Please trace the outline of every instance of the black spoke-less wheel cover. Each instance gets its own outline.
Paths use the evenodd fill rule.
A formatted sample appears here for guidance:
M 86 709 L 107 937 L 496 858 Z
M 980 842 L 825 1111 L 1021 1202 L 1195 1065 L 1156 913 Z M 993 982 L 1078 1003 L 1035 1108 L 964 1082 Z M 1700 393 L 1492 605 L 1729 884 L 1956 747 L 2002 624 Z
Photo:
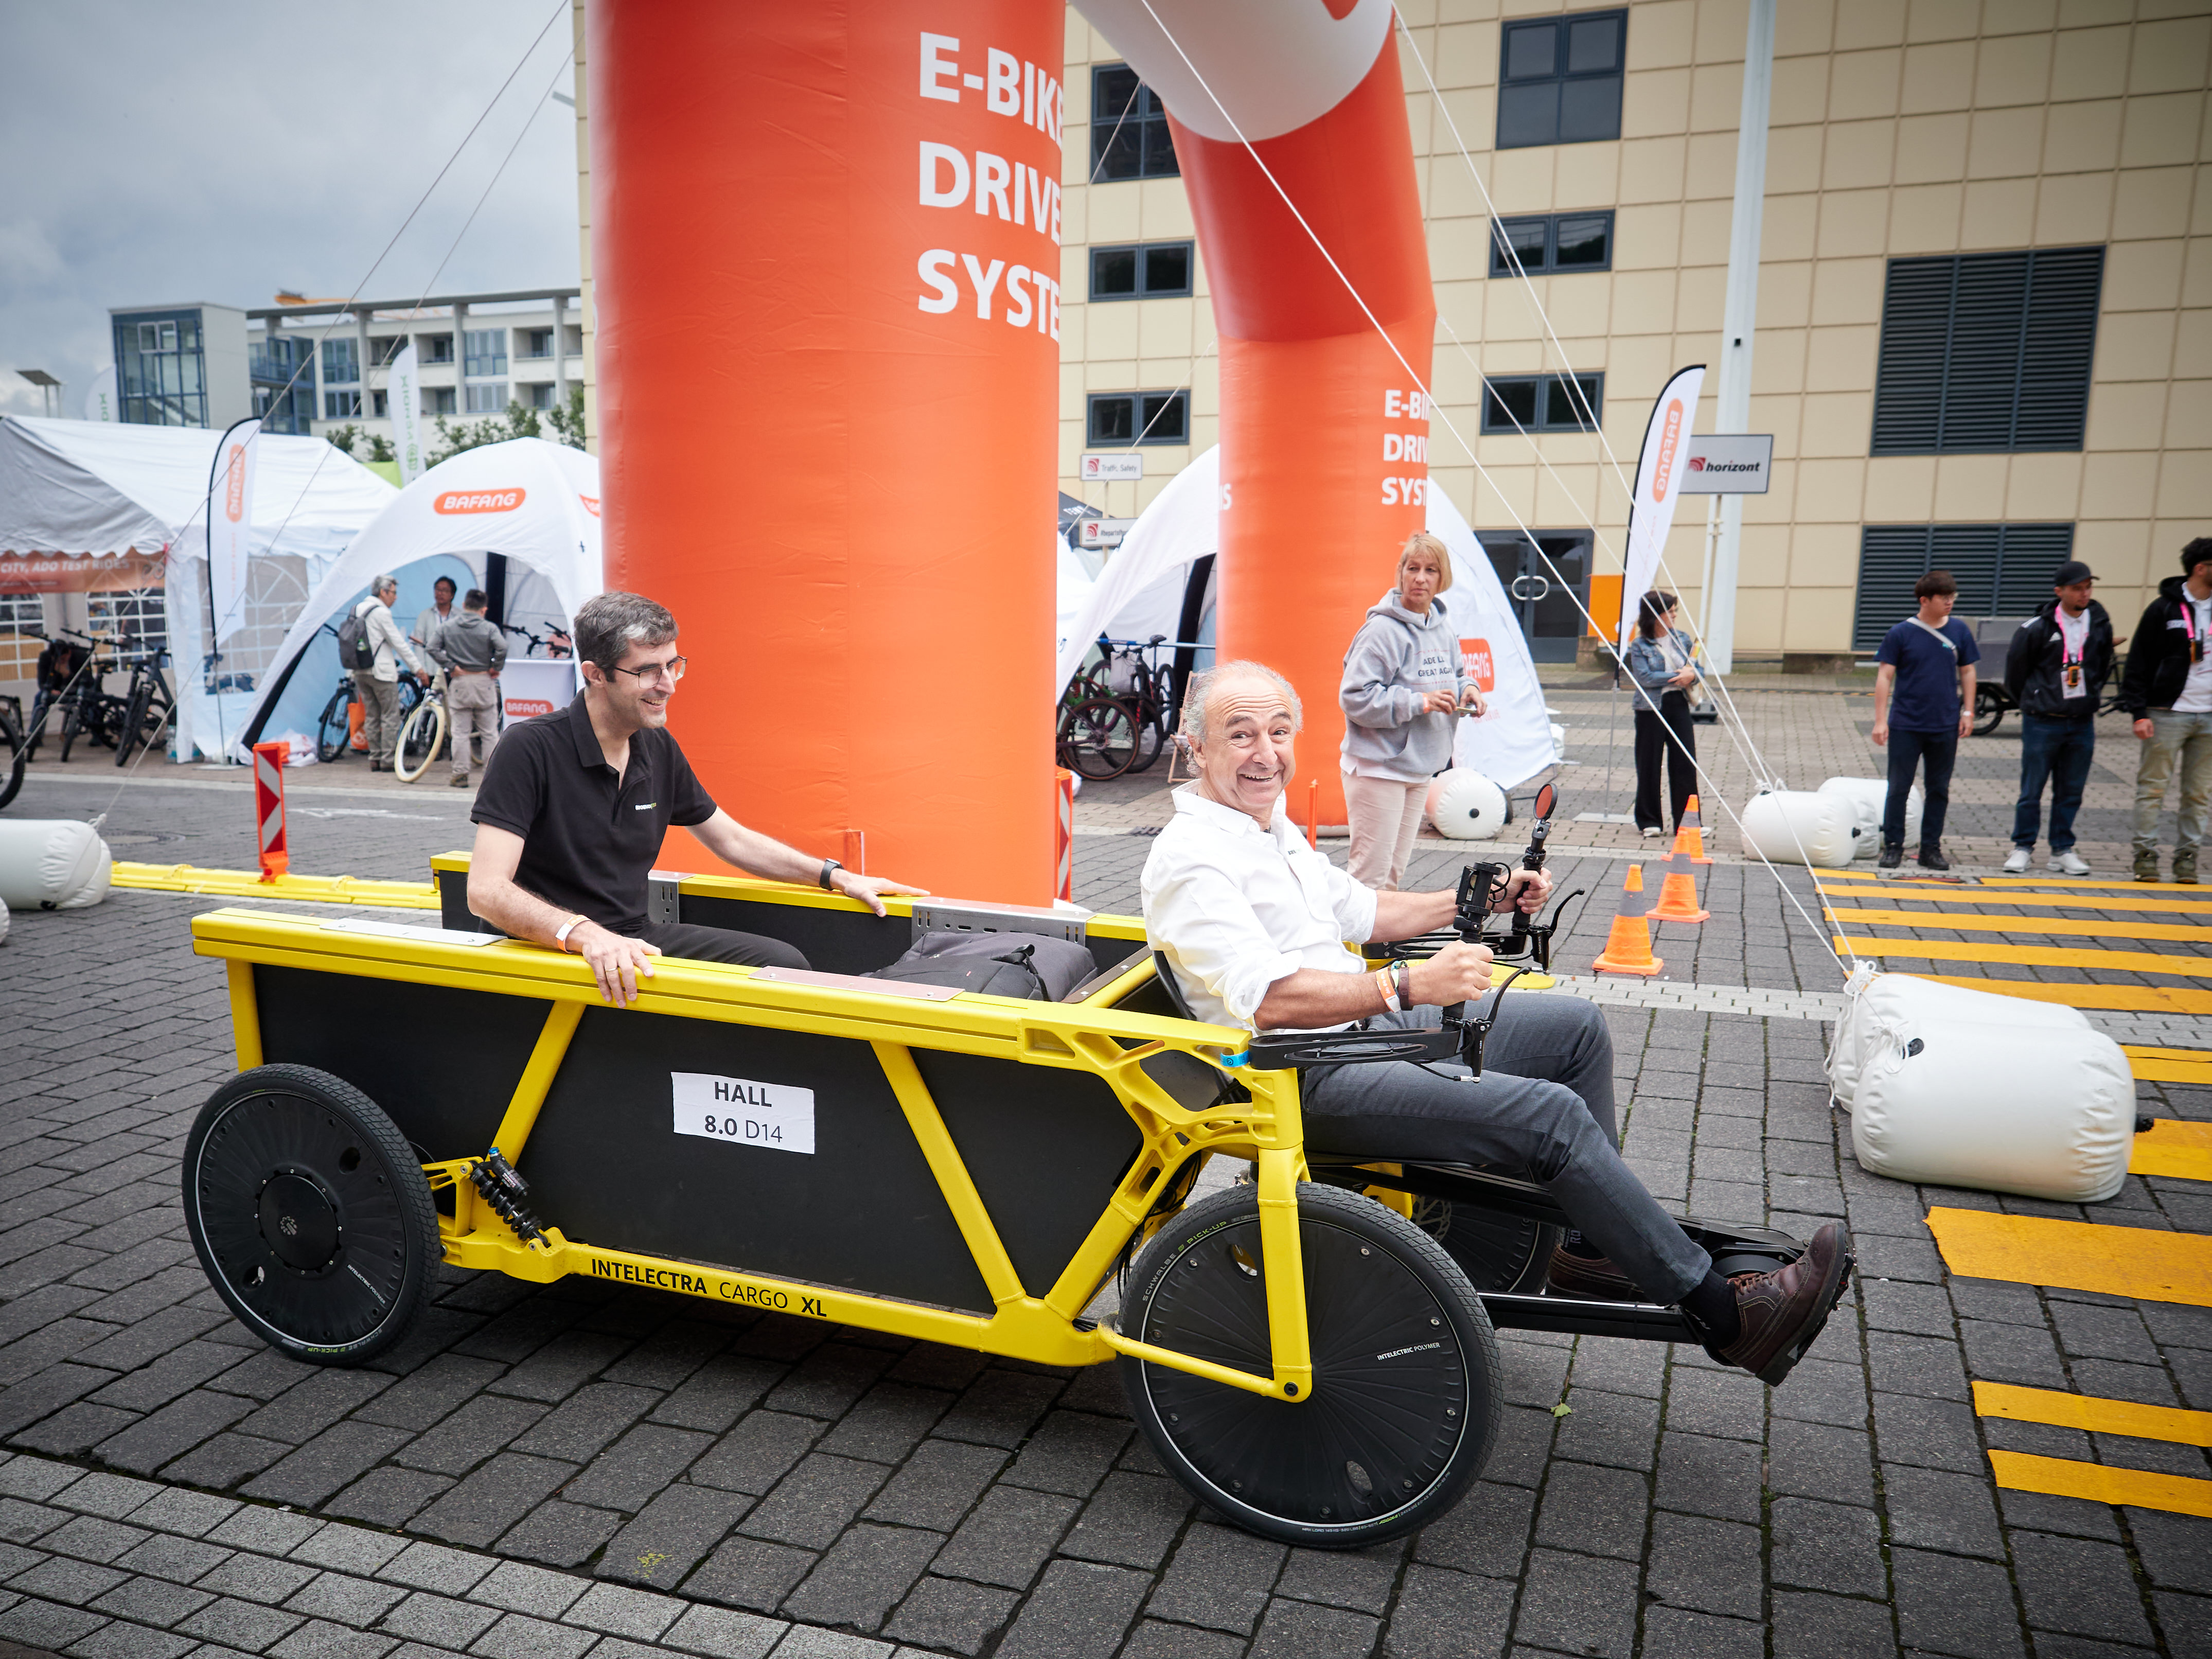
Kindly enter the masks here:
M 1486 1460 L 1497 1422 L 1496 1359 L 1490 1325 L 1463 1278 L 1429 1237 L 1370 1200 L 1310 1184 L 1298 1190 L 1314 1390 L 1305 1403 L 1280 1402 L 1155 1364 L 1122 1362 L 1140 1422 L 1170 1467 L 1195 1494 L 1250 1531 L 1310 1546 L 1354 1547 L 1401 1535 L 1449 1510 Z M 1249 1188 L 1208 1200 L 1162 1230 L 1137 1269 L 1138 1299 L 1123 1312 L 1124 1329 L 1139 1340 L 1265 1376 L 1273 1370 L 1256 1201 Z
M 1415 1221 L 1438 1239 L 1478 1292 L 1509 1293 L 1540 1290 L 1547 1276 L 1551 1256 L 1560 1238 L 1560 1230 L 1548 1224 L 1462 1202 L 1417 1199 Z M 1424 1212 L 1430 1205 L 1443 1212 L 1440 1216 Z
M 202 1110 L 188 1142 L 183 1168 L 188 1229 L 212 1283 L 243 1322 L 279 1350 L 310 1362 L 345 1365 L 365 1359 L 402 1336 L 426 1301 L 441 1247 L 427 1182 L 404 1140 L 383 1111 L 343 1081 L 308 1067 L 270 1065 L 248 1072 L 218 1091 Z

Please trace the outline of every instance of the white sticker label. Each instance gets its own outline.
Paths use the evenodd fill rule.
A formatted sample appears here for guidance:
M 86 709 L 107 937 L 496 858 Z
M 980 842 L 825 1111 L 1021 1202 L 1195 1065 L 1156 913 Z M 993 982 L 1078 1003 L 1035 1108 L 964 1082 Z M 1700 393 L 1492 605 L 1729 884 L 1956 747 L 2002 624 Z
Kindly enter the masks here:
M 700 1136 L 729 1143 L 810 1155 L 814 1152 L 814 1093 L 811 1090 L 717 1075 L 672 1072 L 674 1131 L 678 1133 Z

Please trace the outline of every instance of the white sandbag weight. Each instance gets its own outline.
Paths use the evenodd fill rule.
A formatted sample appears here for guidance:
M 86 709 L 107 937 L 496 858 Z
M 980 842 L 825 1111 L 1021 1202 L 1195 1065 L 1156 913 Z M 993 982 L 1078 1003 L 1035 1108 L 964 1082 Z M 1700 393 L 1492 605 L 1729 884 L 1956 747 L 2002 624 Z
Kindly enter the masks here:
M 1886 1038 L 1885 1031 L 1914 1019 L 1956 1020 L 1989 1026 L 2016 1026 L 2086 1030 L 2092 1029 L 2086 1014 L 2072 1007 L 1953 986 L 1911 975 L 1875 972 L 1863 963 L 1845 987 L 1847 1003 L 1826 1065 L 1833 1097 L 1847 1109 L 1851 1109 L 1866 1064 Z
M 1887 800 L 1887 787 L 1886 780 L 1837 776 L 1823 781 L 1816 793 L 1839 795 L 1851 802 L 1860 834 L 1856 847 L 1857 856 L 1872 857 L 1879 851 L 1881 823 Z M 1919 843 L 1925 797 L 1920 784 L 1914 783 L 1908 793 L 1905 820 L 1905 846 L 1916 848 Z
M 69 820 L 0 820 L 0 902 L 10 909 L 44 910 L 81 908 L 99 902 L 106 895 L 112 867 L 108 847 L 88 823 Z
M 1510 807 L 1504 790 L 1473 768 L 1455 767 L 1437 775 L 1430 784 L 1425 802 L 1426 817 L 1440 834 L 1450 838 L 1477 841 L 1495 839 L 1505 824 Z
M 2133 1139 L 2136 1085 L 2124 1053 L 2103 1032 L 2054 1023 L 2043 1030 L 2020 1024 L 1986 1024 L 1924 1011 L 1884 1022 L 1858 1082 L 1851 1120 L 1853 1153 L 1863 1169 L 1895 1180 L 2013 1194 L 2062 1202 L 2094 1203 L 2112 1198 L 2125 1180 Z
M 1755 796 L 1743 810 L 1741 824 L 1747 851 L 1776 864 L 1810 865 L 1815 867 L 1840 868 L 1850 864 L 1861 837 L 1854 806 L 1843 796 L 1814 793 L 1769 791 Z

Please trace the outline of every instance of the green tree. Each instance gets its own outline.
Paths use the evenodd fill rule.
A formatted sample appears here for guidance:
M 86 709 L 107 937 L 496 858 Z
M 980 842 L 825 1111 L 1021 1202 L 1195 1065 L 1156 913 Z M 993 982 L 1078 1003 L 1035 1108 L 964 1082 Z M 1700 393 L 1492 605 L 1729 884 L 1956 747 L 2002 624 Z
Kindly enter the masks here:
M 370 453 L 368 459 L 373 462 L 387 463 L 396 460 L 396 453 L 391 437 L 383 434 L 369 434 Z
M 503 416 L 489 416 L 480 422 L 451 424 L 441 416 L 436 422 L 436 441 L 428 459 L 433 466 L 468 449 L 519 438 L 548 436 L 574 447 L 584 447 L 583 399 L 581 387 L 573 387 L 566 408 L 556 406 L 545 411 L 542 425 L 539 411 L 511 400 Z M 550 435 L 543 429 L 545 425 L 553 428 Z
M 331 446 L 349 457 L 354 457 L 354 446 L 363 434 L 361 429 L 349 423 L 327 431 L 324 435 Z

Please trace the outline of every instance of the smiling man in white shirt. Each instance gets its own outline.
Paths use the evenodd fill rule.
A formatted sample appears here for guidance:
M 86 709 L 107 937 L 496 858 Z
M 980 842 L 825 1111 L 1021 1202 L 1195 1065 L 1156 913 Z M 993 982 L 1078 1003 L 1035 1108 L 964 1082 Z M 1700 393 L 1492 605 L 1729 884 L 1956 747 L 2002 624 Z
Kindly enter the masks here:
M 1524 1167 L 1547 1186 L 1578 1229 L 1551 1264 L 1553 1293 L 1680 1304 L 1717 1358 L 1779 1383 L 1800 1334 L 1824 1316 L 1844 1285 L 1849 1251 L 1840 1224 L 1820 1227 L 1803 1258 L 1778 1273 L 1726 1279 L 1620 1161 L 1615 1141 L 1610 1035 L 1595 1007 L 1576 998 L 1523 994 L 1504 996 L 1479 1079 L 1460 1066 L 1389 1061 L 1304 1068 L 1300 1081 L 1306 1144 L 1316 1151 L 1384 1159 Z M 1336 1029 L 1356 1024 L 1436 1028 L 1443 1006 L 1480 999 L 1491 988 L 1491 952 L 1458 941 L 1400 973 L 1371 971 L 1346 941 L 1403 940 L 1449 926 L 1456 910 L 1456 893 L 1370 891 L 1305 844 L 1284 807 L 1302 712 L 1294 689 L 1270 668 L 1243 662 L 1222 665 L 1194 680 L 1184 714 L 1198 775 L 1176 792 L 1176 816 L 1156 840 L 1141 878 L 1146 933 L 1199 1018 L 1255 1030 Z M 1544 874 L 1514 874 L 1500 906 L 1540 909 L 1551 884 Z

